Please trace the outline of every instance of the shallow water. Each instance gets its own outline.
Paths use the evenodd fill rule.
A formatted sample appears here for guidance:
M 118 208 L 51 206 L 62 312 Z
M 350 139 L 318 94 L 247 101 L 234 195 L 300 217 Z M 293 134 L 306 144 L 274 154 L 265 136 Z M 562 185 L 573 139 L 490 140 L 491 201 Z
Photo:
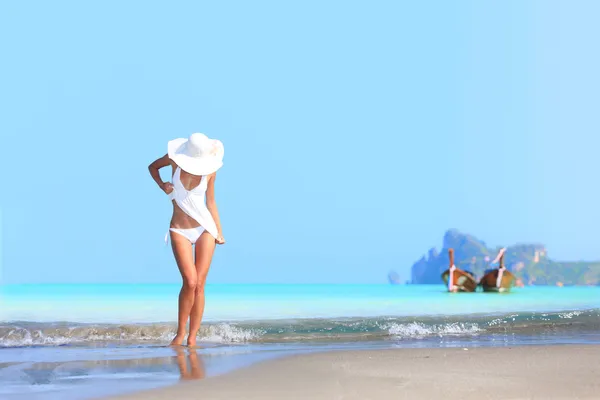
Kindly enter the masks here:
M 600 287 L 531 287 L 515 289 L 510 293 L 446 293 L 443 285 L 221 285 L 209 285 L 206 289 L 207 303 L 204 317 L 206 321 L 352 317 L 447 315 L 481 313 L 507 313 L 515 311 L 556 311 L 598 308 L 600 301 Z M 0 286 L 0 321 L 21 320 L 43 322 L 68 321 L 70 322 L 117 323 L 170 322 L 175 320 L 179 285 L 174 284 L 114 285 L 83 284 L 79 285 L 18 285 Z
M 19 285 L 0 287 L 0 399 L 82 399 L 172 384 L 184 377 L 200 378 L 222 373 L 265 359 L 303 352 L 340 349 L 394 348 L 398 347 L 511 346 L 535 344 L 600 343 L 600 287 L 531 287 L 516 289 L 509 294 L 483 293 L 445 293 L 443 285 L 208 285 L 205 322 L 199 336 L 200 349 L 179 351 L 166 346 L 174 334 L 178 285 Z

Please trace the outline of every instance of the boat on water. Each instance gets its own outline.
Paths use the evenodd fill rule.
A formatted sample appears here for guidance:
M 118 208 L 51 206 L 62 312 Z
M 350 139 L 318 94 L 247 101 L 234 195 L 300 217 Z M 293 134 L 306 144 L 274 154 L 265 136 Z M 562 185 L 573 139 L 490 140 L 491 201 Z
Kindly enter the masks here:
M 484 275 L 480 280 L 479 284 L 483 289 L 484 292 L 508 292 L 513 285 L 515 284 L 516 278 L 511 272 L 507 270 L 504 264 L 504 257 L 506 248 L 502 248 L 496 258 L 491 264 L 498 263 L 498 268 L 486 270 Z
M 454 263 L 454 251 L 451 247 L 448 251 L 449 257 L 449 268 L 442 273 L 441 277 L 446 285 L 449 292 L 475 292 L 477 285 L 476 279 L 473 273 L 457 268 Z

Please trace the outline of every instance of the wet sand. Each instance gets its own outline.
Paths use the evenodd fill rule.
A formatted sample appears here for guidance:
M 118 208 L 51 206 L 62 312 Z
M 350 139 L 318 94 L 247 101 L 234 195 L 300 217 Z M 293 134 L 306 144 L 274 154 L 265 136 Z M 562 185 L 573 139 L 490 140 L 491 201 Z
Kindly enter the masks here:
M 457 399 L 600 399 L 600 345 L 564 345 L 492 348 L 412 349 L 341 351 L 301 355 L 267 361 L 223 375 L 183 382 L 178 385 L 111 398 L 125 400 L 234 399 L 403 399 Z

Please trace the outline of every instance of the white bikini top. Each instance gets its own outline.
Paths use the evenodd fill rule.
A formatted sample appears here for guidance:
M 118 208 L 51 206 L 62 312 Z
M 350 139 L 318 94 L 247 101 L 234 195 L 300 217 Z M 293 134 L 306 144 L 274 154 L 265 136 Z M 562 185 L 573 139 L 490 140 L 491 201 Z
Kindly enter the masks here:
M 191 190 L 187 190 L 183 185 L 180 178 L 180 173 L 181 169 L 178 166 L 173 176 L 173 191 L 168 195 L 170 199 L 175 201 L 181 210 L 196 221 L 216 239 L 218 235 L 218 229 L 212 215 L 206 206 L 205 197 L 208 179 L 207 176 L 202 176 L 199 185 Z
M 191 190 L 187 190 L 182 183 L 180 178 L 181 172 L 180 166 L 179 168 L 178 166 L 172 178 L 173 182 L 174 190 L 168 195 L 172 198 L 174 198 L 176 192 L 180 193 L 189 194 L 196 196 L 201 195 L 204 202 L 205 195 L 207 188 L 207 179 L 205 175 L 201 176 L 201 180 L 199 184 Z

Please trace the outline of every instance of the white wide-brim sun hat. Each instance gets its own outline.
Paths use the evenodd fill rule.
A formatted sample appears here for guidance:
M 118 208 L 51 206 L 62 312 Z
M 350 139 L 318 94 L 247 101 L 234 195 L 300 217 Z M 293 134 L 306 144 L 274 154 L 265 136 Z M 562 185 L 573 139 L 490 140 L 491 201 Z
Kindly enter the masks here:
M 168 156 L 183 170 L 194 175 L 208 175 L 218 170 L 223 164 L 224 148 L 222 142 L 216 139 L 211 139 L 201 133 L 194 133 L 188 138 L 180 138 L 172 140 L 168 142 Z

